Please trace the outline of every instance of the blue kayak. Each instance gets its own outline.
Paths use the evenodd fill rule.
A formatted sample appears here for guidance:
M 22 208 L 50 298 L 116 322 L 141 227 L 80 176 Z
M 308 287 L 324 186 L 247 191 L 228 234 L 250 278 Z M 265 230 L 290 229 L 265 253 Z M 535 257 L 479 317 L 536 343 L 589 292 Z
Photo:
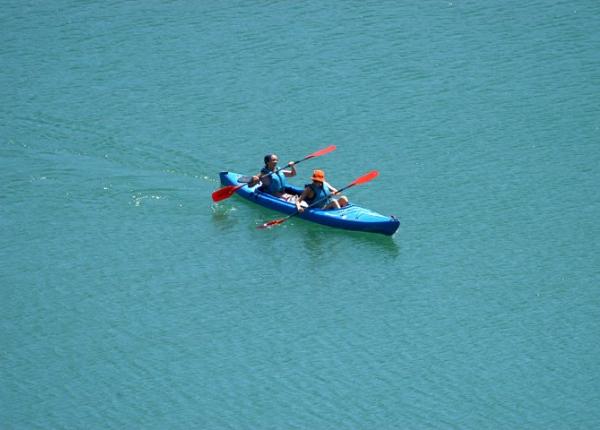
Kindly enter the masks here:
M 395 216 L 386 216 L 351 203 L 340 209 L 323 210 L 316 208 L 308 208 L 297 217 L 327 226 L 349 230 L 393 235 L 399 227 L 400 222 Z M 251 187 L 245 185 L 235 192 L 243 198 L 267 208 L 289 215 L 297 213 L 295 204 L 289 202 L 258 190 L 258 185 Z M 223 186 L 234 185 L 240 185 L 237 180 L 243 175 L 230 172 L 220 172 L 220 181 Z M 298 194 L 302 192 L 301 188 L 291 186 L 289 191 Z

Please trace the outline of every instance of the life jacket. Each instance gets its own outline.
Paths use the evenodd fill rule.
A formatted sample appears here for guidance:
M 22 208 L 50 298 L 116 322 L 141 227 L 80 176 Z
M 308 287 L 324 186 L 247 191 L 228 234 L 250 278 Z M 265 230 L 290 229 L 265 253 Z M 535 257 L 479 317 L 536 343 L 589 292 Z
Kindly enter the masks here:
M 307 197 L 306 201 L 309 205 L 309 206 L 313 204 L 318 202 L 318 206 L 321 207 L 326 206 L 331 200 L 332 193 L 328 186 L 325 183 L 321 186 L 317 186 L 313 182 L 304 186 L 310 188 L 313 192 L 313 197 L 309 199 Z
M 261 169 L 261 175 L 268 175 L 270 172 L 270 183 L 267 187 L 264 183 L 260 188 L 260 190 L 269 194 L 274 194 L 283 193 L 287 186 L 287 182 L 285 176 L 281 171 L 277 172 L 272 172 L 266 167 Z

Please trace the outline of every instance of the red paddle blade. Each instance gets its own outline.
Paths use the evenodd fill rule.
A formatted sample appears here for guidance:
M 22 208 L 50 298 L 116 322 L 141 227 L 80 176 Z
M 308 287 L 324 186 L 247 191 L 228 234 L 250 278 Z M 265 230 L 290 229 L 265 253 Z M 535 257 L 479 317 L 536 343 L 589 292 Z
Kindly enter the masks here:
M 324 155 L 333 151 L 337 148 L 336 147 L 335 145 L 331 145 L 327 147 L 314 153 L 309 155 L 304 158 L 305 160 L 307 159 L 316 157 Z
M 351 183 L 350 186 L 356 185 L 363 184 L 370 181 L 375 178 L 380 174 L 377 170 L 374 170 L 358 178 Z
M 280 218 L 282 219 L 278 219 L 270 221 L 269 221 L 259 226 L 256 227 L 259 229 L 265 229 L 273 226 L 278 225 L 284 222 L 288 218 Z
M 221 188 L 217 190 L 212 193 L 212 198 L 214 202 L 218 202 L 222 200 L 226 199 L 230 197 L 240 188 L 244 186 L 244 184 L 236 186 L 232 185 L 229 185 Z

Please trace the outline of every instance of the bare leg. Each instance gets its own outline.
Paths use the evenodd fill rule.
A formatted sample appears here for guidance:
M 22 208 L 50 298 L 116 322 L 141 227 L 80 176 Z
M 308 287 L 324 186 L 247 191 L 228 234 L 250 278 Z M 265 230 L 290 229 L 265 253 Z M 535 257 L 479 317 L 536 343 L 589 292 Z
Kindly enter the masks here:
M 329 204 L 324 207 L 324 209 L 339 209 L 340 207 L 339 202 L 338 204 L 337 200 L 332 200 Z

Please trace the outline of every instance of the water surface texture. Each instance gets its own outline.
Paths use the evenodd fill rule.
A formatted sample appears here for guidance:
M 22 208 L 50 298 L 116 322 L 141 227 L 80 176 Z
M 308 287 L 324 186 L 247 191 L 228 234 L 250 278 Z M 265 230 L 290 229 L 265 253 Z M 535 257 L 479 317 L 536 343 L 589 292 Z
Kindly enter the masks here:
M 0 182 L 0 427 L 4 429 L 492 429 L 591 429 L 600 427 L 600 225 L 600 3 L 596 1 L 349 1 L 345 2 L 239 1 L 7 1 L 0 10 Z M 338 188 L 374 168 L 381 173 L 375 181 L 347 190 L 350 200 L 379 212 L 398 216 L 403 224 L 393 237 L 339 231 L 294 219 L 267 231 L 255 227 L 280 215 L 233 197 L 215 205 L 211 200 L 221 169 L 256 174 L 266 153 L 276 152 L 282 161 L 296 160 L 334 143 L 336 152 L 299 164 L 296 185 L 308 182 L 312 169 L 321 168 Z

